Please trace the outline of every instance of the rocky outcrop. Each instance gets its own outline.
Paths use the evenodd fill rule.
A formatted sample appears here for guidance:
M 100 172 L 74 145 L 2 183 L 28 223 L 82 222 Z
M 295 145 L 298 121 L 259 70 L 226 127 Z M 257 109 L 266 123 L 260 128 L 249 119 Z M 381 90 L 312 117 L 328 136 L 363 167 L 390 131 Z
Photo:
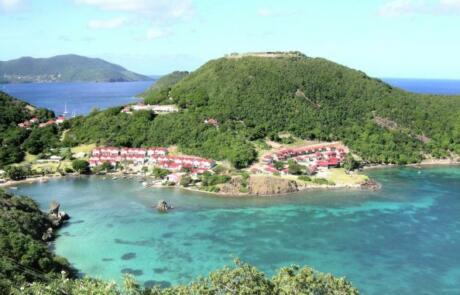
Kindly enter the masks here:
M 172 206 L 169 204 L 164 200 L 160 200 L 157 205 L 156 208 L 159 212 L 161 212 L 165 213 L 169 211 L 171 208 L 172 210 Z
M 232 196 L 240 195 L 241 193 L 242 187 L 243 189 L 242 181 L 241 177 L 232 177 L 232 179 L 227 183 L 223 184 L 220 188 L 220 189 L 219 193 L 227 195 L 234 195 Z
M 249 188 L 249 194 L 254 195 L 271 195 L 284 194 L 291 193 L 299 191 L 297 183 L 295 180 L 284 179 L 276 177 L 268 176 L 251 176 L 249 179 L 248 190 Z
M 47 213 L 47 218 L 49 221 L 51 225 L 45 232 L 42 236 L 42 240 L 45 241 L 49 241 L 53 239 L 54 237 L 54 229 L 61 227 L 62 225 L 70 219 L 70 217 L 67 213 L 63 211 L 59 211 L 60 209 L 60 204 L 56 201 L 52 201 L 50 204 L 48 214 Z
M 364 189 L 368 189 L 374 191 L 376 191 L 380 189 L 381 188 L 381 184 L 371 179 L 367 179 L 364 183 L 361 184 L 361 188 Z

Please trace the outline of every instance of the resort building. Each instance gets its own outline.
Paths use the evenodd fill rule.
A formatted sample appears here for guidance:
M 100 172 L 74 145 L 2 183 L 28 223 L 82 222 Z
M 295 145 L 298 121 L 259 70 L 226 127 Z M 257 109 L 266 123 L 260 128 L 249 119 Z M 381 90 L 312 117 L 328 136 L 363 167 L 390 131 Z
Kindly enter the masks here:
M 123 113 L 132 114 L 132 112 L 141 111 L 151 111 L 155 113 L 156 114 L 165 114 L 169 113 L 178 112 L 179 108 L 175 105 L 151 105 L 140 103 L 139 104 L 133 105 L 129 105 L 123 108 L 121 112 Z
M 339 167 L 349 151 L 347 147 L 339 143 L 332 143 L 328 144 L 325 144 L 279 150 L 275 153 L 266 155 L 262 157 L 262 161 L 265 165 L 264 172 L 271 173 L 287 173 L 286 169 L 284 168 L 280 170 L 276 169 L 273 164 L 275 162 L 283 162 L 291 159 L 295 161 L 299 164 L 307 167 L 311 173 L 315 173 L 320 168 L 324 168 Z
M 210 169 L 215 165 L 215 161 L 193 156 L 176 156 L 168 155 L 168 149 L 161 147 L 137 148 L 99 147 L 94 149 L 93 149 L 91 157 L 89 161 L 91 168 L 107 162 L 114 166 L 122 162 L 138 166 L 153 166 L 158 167 L 172 171 L 178 171 L 187 170 L 192 173 L 201 174 Z

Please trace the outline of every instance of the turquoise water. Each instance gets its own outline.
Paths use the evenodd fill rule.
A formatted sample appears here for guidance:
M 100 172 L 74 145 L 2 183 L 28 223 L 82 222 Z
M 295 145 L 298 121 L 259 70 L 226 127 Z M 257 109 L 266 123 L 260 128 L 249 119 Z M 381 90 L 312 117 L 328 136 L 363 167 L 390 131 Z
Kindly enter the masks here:
M 440 167 L 427 169 L 401 168 L 369 171 L 369 174 L 384 185 L 380 192 L 356 191 L 320 191 L 280 197 L 239 199 L 235 198 L 221 198 L 178 190 L 145 188 L 135 180 L 113 180 L 94 177 L 54 180 L 47 183 L 20 186 L 17 192 L 32 196 L 45 208 L 52 199 L 57 199 L 72 217 L 70 224 L 61 230 L 55 245 L 56 253 L 67 257 L 82 273 L 106 279 L 119 280 L 124 272 L 133 273 L 139 281 L 146 284 L 159 283 L 165 286 L 181 282 L 185 283 L 198 276 L 232 263 L 234 256 L 259 267 L 270 275 L 279 267 L 290 264 L 309 265 L 320 271 L 346 277 L 365 294 L 460 294 L 460 167 Z M 159 214 L 150 207 L 160 199 L 169 200 L 177 209 L 167 214 Z

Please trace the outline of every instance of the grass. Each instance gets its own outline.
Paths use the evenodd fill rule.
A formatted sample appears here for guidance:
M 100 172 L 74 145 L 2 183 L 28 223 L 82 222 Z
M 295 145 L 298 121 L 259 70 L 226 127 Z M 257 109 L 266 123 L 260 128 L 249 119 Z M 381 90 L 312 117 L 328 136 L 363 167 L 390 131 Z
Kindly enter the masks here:
M 355 185 L 363 183 L 363 182 L 369 178 L 366 175 L 354 173 L 350 174 L 347 174 L 346 170 L 342 168 L 333 168 L 335 169 L 331 169 L 327 172 L 329 172 L 328 176 L 326 178 L 331 181 L 337 184 L 342 184 Z
M 38 157 L 35 155 L 29 154 L 31 153 L 26 153 L 24 160 L 27 163 L 34 163 L 37 159 Z
M 75 147 L 71 148 L 71 152 L 74 154 L 76 153 L 83 152 L 87 154 L 90 154 L 92 150 L 96 147 L 96 144 L 83 144 Z

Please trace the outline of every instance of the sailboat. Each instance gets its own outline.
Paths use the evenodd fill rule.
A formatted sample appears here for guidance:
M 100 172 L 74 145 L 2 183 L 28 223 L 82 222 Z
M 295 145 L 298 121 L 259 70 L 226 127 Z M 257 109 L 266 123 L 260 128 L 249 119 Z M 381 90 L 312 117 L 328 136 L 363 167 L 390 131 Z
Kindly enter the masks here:
M 67 109 L 67 105 L 65 102 L 65 109 L 63 113 L 63 116 L 66 117 L 67 117 L 68 112 Z

